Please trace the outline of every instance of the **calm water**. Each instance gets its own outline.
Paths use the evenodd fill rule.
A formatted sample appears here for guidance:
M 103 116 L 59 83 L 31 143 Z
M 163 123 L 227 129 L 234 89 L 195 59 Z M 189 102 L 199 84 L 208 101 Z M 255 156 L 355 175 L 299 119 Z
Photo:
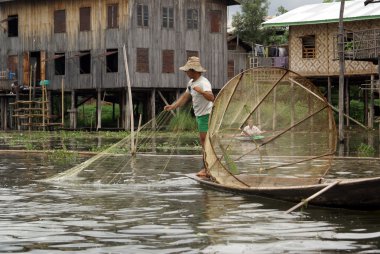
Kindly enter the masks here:
M 17 155 L 1 154 L 0 167 L 0 253 L 202 253 L 380 253 L 380 212 L 366 212 L 335 209 L 308 208 L 302 212 L 284 214 L 293 204 L 256 197 L 251 198 L 205 189 L 183 175 L 199 170 L 201 157 L 197 156 L 174 156 L 169 161 L 167 156 L 139 156 L 133 160 L 123 156 L 113 157 L 101 162 L 101 167 L 88 168 L 77 175 L 60 182 L 39 182 L 72 166 L 57 166 L 42 157 L 21 153 Z M 336 160 L 330 177 L 355 177 L 365 175 L 380 176 L 380 160 L 350 160 Z

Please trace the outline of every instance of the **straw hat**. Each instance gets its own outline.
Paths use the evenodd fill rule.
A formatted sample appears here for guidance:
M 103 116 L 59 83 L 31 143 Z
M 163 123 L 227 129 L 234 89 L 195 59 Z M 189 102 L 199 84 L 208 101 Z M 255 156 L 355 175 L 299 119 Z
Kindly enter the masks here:
M 188 60 L 185 65 L 179 68 L 179 69 L 183 71 L 187 71 L 191 69 L 192 69 L 197 72 L 206 72 L 206 69 L 203 68 L 200 63 L 200 59 L 198 57 L 192 56 L 193 57 L 189 57 Z

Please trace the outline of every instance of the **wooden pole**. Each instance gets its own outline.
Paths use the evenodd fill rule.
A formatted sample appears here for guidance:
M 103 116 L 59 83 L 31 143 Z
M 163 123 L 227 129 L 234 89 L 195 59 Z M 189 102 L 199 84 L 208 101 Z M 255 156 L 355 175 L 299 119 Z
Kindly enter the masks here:
M 128 98 L 130 114 L 131 128 L 131 152 L 133 156 L 136 154 L 136 148 L 134 142 L 135 138 L 134 135 L 134 123 L 133 104 L 132 99 L 131 84 L 129 72 L 127 55 L 125 43 L 123 46 L 123 51 L 125 66 L 126 78 L 127 82 L 128 94 Z
M 327 83 L 328 81 L 327 88 L 327 99 L 330 104 L 331 104 L 331 91 L 332 87 L 331 78 L 329 75 L 328 78 Z
M 157 90 L 158 93 L 160 97 L 163 101 L 165 104 L 165 105 L 169 105 L 169 104 L 165 98 L 159 90 Z M 172 111 L 170 111 L 174 117 L 176 114 Z
M 338 45 L 339 63 L 339 118 L 339 141 L 342 142 L 344 141 L 344 85 L 345 65 L 345 61 L 344 56 L 345 58 L 344 49 L 344 33 L 343 18 L 344 12 L 345 0 L 341 0 L 340 10 L 339 21 Z
M 317 197 L 325 192 L 334 186 L 340 183 L 340 180 L 338 181 L 333 182 L 322 189 L 311 196 L 303 200 L 299 203 L 291 208 L 285 212 L 287 214 L 292 212 L 298 208 L 304 205 L 313 199 Z
M 369 98 L 368 118 L 368 127 L 372 129 L 374 128 L 374 89 L 375 81 L 375 77 L 372 73 L 371 78 L 371 82 Z
M 64 126 L 64 79 L 62 76 L 61 85 L 61 124 L 63 128 Z
M 31 88 L 32 89 L 31 85 L 32 81 L 32 65 L 30 65 L 29 82 L 29 102 L 28 119 L 28 130 L 31 131 L 32 118 L 31 117 L 31 111 L 32 92 Z
M 42 108 L 42 124 L 44 132 L 46 130 L 45 119 L 45 105 L 46 107 L 45 102 L 45 84 L 41 84 L 42 100 L 41 106 Z

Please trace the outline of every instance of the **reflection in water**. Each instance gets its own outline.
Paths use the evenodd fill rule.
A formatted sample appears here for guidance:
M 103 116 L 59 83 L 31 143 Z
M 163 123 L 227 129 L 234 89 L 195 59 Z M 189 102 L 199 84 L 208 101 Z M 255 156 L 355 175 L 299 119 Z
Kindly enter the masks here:
M 355 253 L 362 251 L 380 251 L 379 212 L 365 212 L 334 209 L 308 208 L 303 213 L 285 214 L 283 213 L 294 204 L 256 197 L 247 197 L 205 189 L 191 180 L 186 178 L 184 174 L 198 171 L 201 156 L 174 156 L 168 161 L 168 156 L 138 156 L 134 159 L 117 156 L 105 163 L 102 168 L 88 168 L 70 181 L 46 183 L 37 181 L 51 176 L 65 169 L 52 165 L 48 165 L 41 157 L 19 155 L 0 159 L 0 215 L 0 253 L 11 252 L 57 253 L 58 251 L 68 253 L 286 253 L 330 253 L 336 250 Z M 329 177 L 356 177 L 364 175 L 379 175 L 380 160 L 337 160 Z M 129 162 L 120 170 L 120 163 Z

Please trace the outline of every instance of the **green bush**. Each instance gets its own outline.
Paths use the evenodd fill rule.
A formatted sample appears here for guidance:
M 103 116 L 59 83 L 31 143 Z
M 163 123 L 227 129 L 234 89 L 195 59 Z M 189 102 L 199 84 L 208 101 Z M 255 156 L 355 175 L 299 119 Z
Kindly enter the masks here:
M 196 131 L 197 129 L 197 124 L 194 116 L 193 116 L 188 108 L 185 108 L 176 113 L 176 115 L 170 121 L 168 126 L 168 130 L 171 131 Z
M 373 157 L 375 153 L 375 149 L 371 146 L 363 143 L 362 142 L 358 148 L 358 156 L 365 157 Z
M 364 121 L 364 104 L 362 101 L 356 100 L 351 100 L 350 103 L 350 116 L 356 120 L 357 120 L 363 123 Z

